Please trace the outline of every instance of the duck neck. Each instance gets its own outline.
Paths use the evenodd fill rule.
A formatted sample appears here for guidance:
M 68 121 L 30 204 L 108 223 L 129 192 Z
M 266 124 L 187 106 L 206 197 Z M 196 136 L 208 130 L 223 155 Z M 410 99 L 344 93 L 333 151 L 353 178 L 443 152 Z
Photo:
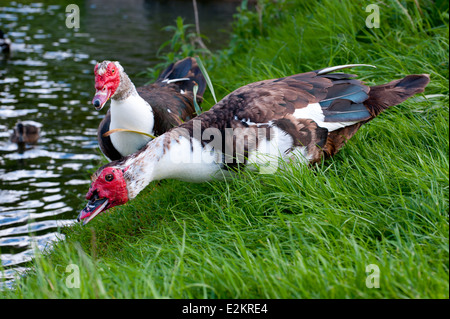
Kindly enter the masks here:
M 151 107 L 138 93 L 134 85 L 125 72 L 121 72 L 121 81 L 116 93 L 112 96 L 111 107 L 111 118 L 110 129 L 125 129 L 154 135 L 154 115 Z M 126 156 L 135 152 L 146 144 L 151 138 L 145 135 L 135 133 L 123 132 L 119 132 L 111 135 L 111 141 L 116 149 L 124 156 Z
M 126 170 L 124 176 L 126 180 L 127 184 L 128 195 L 130 199 L 134 198 L 151 182 L 160 179 L 156 175 L 157 167 L 164 153 L 162 139 L 159 137 L 149 142 L 143 149 L 129 156 L 125 159 L 123 164 Z
M 132 199 L 152 181 L 171 178 L 184 181 L 195 182 L 202 182 L 217 178 L 220 179 L 224 177 L 221 167 L 222 156 L 220 152 L 211 152 L 211 149 L 205 149 L 199 140 L 192 138 L 188 131 L 181 128 L 177 128 L 160 136 L 149 142 L 139 151 L 129 156 L 125 161 L 124 166 L 127 168 L 126 173 L 129 196 Z
M 116 91 L 112 97 L 111 96 L 111 100 L 122 101 L 126 99 L 132 95 L 138 95 L 135 86 L 130 79 L 126 73 L 122 71 L 121 73 L 120 71 L 120 83 Z

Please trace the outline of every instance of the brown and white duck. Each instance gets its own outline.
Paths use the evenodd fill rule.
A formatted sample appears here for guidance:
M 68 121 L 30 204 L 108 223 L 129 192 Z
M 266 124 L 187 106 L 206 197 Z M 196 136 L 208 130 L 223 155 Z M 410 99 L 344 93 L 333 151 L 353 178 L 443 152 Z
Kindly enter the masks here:
M 194 58 L 186 58 L 172 64 L 162 72 L 155 83 L 136 88 L 119 62 L 104 61 L 96 65 L 94 70 L 96 94 L 92 102 L 97 110 L 101 110 L 107 101 L 111 98 L 111 106 L 98 128 L 98 140 L 100 148 L 105 156 L 111 160 L 117 160 L 135 152 L 151 140 L 151 136 L 158 136 L 188 120 L 195 117 L 194 97 L 193 90 L 194 86 L 198 84 L 197 103 L 201 103 L 206 84 L 205 80 Z M 145 134 L 122 131 L 118 131 L 105 137 L 106 132 L 118 129 L 122 130 L 137 131 Z
M 89 202 L 78 217 L 85 224 L 102 212 L 114 206 L 121 205 L 134 198 L 152 181 L 170 178 L 198 182 L 230 176 L 238 166 L 259 167 L 261 173 L 274 173 L 282 160 L 289 161 L 294 160 L 305 164 L 317 162 L 336 153 L 356 132 L 363 125 L 391 106 L 397 105 L 417 93 L 423 92 L 429 81 L 429 75 L 409 75 L 401 79 L 377 86 L 367 86 L 350 74 L 329 72 L 360 65 L 343 65 L 285 77 L 248 84 L 229 94 L 208 111 L 151 141 L 141 150 L 119 161 L 112 162 L 98 169 L 92 178 L 92 183 L 86 197 Z

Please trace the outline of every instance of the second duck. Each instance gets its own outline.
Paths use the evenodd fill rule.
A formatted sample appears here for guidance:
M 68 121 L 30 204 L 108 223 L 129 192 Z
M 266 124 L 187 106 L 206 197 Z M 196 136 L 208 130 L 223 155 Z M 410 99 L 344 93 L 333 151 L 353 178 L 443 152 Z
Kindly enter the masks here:
M 206 84 L 205 80 L 194 58 L 188 57 L 170 65 L 160 75 L 155 83 L 136 88 L 118 61 L 104 61 L 96 65 L 94 70 L 96 93 L 92 101 L 97 110 L 101 110 L 111 97 L 111 106 L 98 128 L 98 140 L 100 148 L 104 155 L 111 160 L 117 160 L 135 152 L 144 146 L 150 139 L 149 135 L 158 136 L 192 118 L 196 116 L 195 112 L 193 86 L 198 85 L 196 98 L 199 105 L 201 103 Z M 125 131 L 118 131 L 105 137 L 105 132 L 120 129 L 144 133 L 148 135 Z

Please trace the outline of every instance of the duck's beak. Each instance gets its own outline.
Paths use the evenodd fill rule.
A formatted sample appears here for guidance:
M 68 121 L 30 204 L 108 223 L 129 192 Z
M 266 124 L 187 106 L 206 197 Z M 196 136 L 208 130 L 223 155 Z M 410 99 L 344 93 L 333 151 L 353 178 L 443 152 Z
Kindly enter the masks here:
M 96 93 L 92 101 L 92 103 L 96 109 L 97 110 L 101 110 L 106 103 L 110 97 L 112 91 L 104 86 L 102 89 L 98 90 L 96 90 Z
M 90 200 L 86 206 L 80 213 L 78 216 L 77 221 L 80 222 L 82 221 L 84 226 L 85 225 L 96 216 L 102 212 L 107 209 L 108 203 L 108 199 L 106 198 L 98 198 L 98 197 L 97 193 L 95 193 Z

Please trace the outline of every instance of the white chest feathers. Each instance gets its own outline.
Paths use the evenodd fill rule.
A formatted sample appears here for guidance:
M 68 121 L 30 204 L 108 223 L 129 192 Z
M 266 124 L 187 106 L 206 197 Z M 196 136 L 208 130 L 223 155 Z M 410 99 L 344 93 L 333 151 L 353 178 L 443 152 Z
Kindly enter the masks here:
M 115 129 L 124 129 L 137 131 L 153 135 L 154 121 L 153 112 L 149 104 L 138 95 L 136 94 L 132 94 L 127 98 L 119 101 L 112 99 L 111 104 L 111 117 L 110 130 Z M 135 152 L 144 146 L 151 138 L 145 135 L 131 132 L 116 132 L 111 135 L 111 141 L 115 148 L 124 156 L 126 156 Z

